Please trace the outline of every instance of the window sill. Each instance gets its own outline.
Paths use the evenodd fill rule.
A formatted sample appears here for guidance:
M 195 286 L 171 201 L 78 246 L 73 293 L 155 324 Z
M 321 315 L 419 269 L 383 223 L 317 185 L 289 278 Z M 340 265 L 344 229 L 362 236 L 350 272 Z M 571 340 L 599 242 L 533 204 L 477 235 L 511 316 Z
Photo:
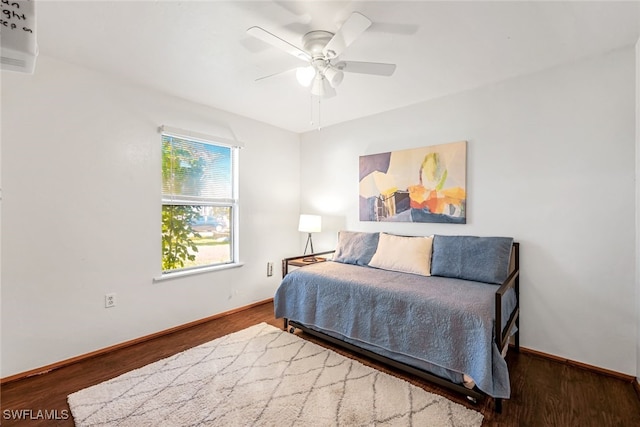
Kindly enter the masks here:
M 184 277 L 217 271 L 236 268 L 242 267 L 245 264 L 241 262 L 236 262 L 238 263 L 233 263 L 214 266 L 201 268 L 197 269 L 180 271 L 171 273 L 164 274 L 160 276 L 153 278 L 153 282 L 158 282 L 176 279 Z

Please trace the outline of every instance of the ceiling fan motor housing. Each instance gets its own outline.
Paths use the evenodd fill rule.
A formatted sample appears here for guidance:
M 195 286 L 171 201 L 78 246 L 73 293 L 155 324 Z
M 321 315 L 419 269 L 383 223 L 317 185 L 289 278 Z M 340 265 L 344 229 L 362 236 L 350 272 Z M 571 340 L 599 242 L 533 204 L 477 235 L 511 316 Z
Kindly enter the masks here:
M 334 34 L 330 32 L 321 30 L 317 30 L 306 33 L 303 37 L 303 44 L 304 50 L 310 54 L 313 59 L 325 57 L 323 50 L 330 40 L 333 38 Z M 334 54 L 331 58 L 328 54 L 327 56 L 330 60 L 331 59 L 336 56 L 334 51 Z

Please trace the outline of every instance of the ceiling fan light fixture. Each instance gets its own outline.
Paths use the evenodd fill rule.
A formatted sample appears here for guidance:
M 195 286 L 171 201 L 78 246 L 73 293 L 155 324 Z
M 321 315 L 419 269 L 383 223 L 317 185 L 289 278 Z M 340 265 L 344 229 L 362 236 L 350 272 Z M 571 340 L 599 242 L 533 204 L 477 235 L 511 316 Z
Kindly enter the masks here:
M 303 86 L 308 88 L 316 76 L 316 69 L 312 66 L 308 66 L 306 67 L 298 67 L 296 70 L 296 75 L 297 81 Z
M 322 98 L 330 98 L 336 95 L 336 91 L 330 84 L 326 78 L 319 73 L 314 80 L 312 85 L 311 90 L 312 95 L 318 96 Z
M 330 65 L 324 72 L 324 76 L 328 81 L 332 88 L 337 88 L 342 81 L 344 77 L 344 73 L 340 70 Z
M 324 89 L 323 82 L 324 78 L 320 75 L 318 74 L 313 81 L 311 88 L 311 94 L 316 96 L 320 96 L 320 97 L 324 96 Z
M 336 96 L 337 94 L 336 90 L 331 85 L 325 77 L 323 80 L 324 96 L 324 98 L 330 98 Z

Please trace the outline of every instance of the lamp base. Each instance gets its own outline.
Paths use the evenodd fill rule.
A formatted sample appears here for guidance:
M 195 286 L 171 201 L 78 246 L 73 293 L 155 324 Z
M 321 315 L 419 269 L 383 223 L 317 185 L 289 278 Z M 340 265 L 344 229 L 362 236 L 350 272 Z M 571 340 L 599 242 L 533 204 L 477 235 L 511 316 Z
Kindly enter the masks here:
M 311 233 L 308 233 L 308 238 L 306 243 L 305 248 L 303 255 L 306 255 L 307 253 L 307 249 L 310 245 L 311 249 L 311 254 L 315 253 L 314 252 L 313 246 Z

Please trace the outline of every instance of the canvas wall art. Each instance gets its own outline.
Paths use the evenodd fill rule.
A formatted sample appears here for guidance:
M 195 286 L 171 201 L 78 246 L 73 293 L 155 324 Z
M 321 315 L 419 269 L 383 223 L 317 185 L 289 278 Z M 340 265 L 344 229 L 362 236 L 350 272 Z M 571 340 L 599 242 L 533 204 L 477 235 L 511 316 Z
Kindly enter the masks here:
M 361 156 L 359 160 L 359 184 L 360 220 L 365 221 L 452 223 L 466 224 L 466 140 L 447 144 Z

